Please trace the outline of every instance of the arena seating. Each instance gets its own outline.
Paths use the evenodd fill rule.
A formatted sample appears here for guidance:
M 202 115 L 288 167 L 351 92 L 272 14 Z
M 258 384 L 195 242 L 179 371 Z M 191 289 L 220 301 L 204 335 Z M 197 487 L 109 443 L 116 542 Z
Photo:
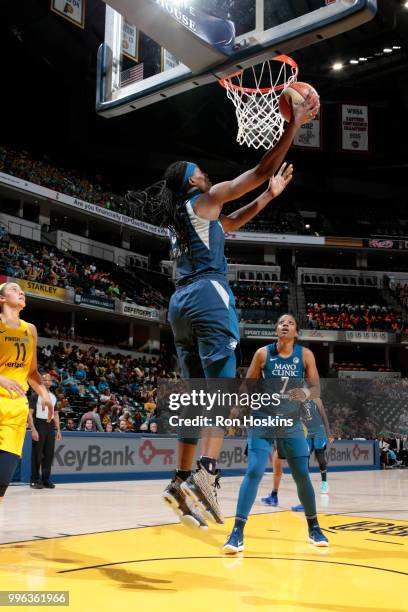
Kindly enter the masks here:
M 308 327 L 312 329 L 343 329 L 347 330 L 400 332 L 403 326 L 401 314 L 387 304 L 379 291 L 375 288 L 365 286 L 363 290 L 359 287 L 340 287 L 336 286 L 312 287 L 306 284 L 304 287 Z
M 78 428 L 82 414 L 95 410 L 99 414 L 104 428 L 109 421 L 114 427 L 119 426 L 119 420 L 125 413 L 129 413 L 127 420 L 132 423 L 127 427 L 127 431 L 145 430 L 152 421 L 158 422 L 160 432 L 160 421 L 156 413 L 156 394 L 158 378 L 175 379 L 176 373 L 170 369 L 168 354 L 162 352 L 160 356 L 149 362 L 144 359 L 136 359 L 129 355 L 109 353 L 102 355 L 94 348 L 84 350 L 72 344 L 62 342 L 51 348 L 44 347 L 39 352 L 38 358 L 40 370 L 51 373 L 54 381 L 53 390 L 58 399 L 63 423 L 72 418 Z M 146 428 L 142 427 L 147 421 Z
M 286 194 L 276 206 L 266 208 L 256 219 L 245 226 L 245 231 L 269 233 L 358 236 L 393 237 L 408 236 L 408 224 L 384 218 L 384 206 L 378 207 L 373 204 L 353 201 L 345 202 L 344 198 L 335 203 L 328 210 L 326 195 L 316 198 L 316 194 L 308 193 L 293 185 L 290 199 Z M 63 167 L 46 158 L 37 158 L 26 151 L 20 151 L 0 146 L 0 170 L 7 173 L 67 194 L 132 217 L 135 211 L 124 199 L 122 194 L 114 193 L 113 189 L 100 175 L 85 177 L 81 172 Z M 390 202 L 393 208 L 395 218 L 403 218 L 402 203 Z M 308 211 L 312 217 L 304 217 L 300 211 Z M 354 218 L 354 223 L 350 225 L 350 218 Z M 358 219 L 354 216 L 358 208 Z M 232 210 L 238 205 L 235 201 Z M 68 220 L 66 229 L 70 229 Z
M 40 245 L 35 241 L 20 237 L 11 237 L 3 231 L 0 241 L 0 272 L 14 278 L 21 278 L 60 287 L 74 287 L 78 293 L 85 295 L 98 296 L 112 299 L 116 298 L 125 301 L 133 301 L 141 305 L 156 308 L 160 308 L 167 304 L 168 300 L 162 293 L 155 289 L 139 276 L 136 277 L 117 265 L 112 263 L 83 255 L 59 251 L 53 246 Z
M 288 308 L 288 287 L 287 283 L 272 282 L 265 282 L 240 281 L 231 283 L 231 288 L 234 294 L 236 302 L 236 306 L 240 314 L 241 320 L 248 323 L 274 323 L 282 313 L 287 312 Z

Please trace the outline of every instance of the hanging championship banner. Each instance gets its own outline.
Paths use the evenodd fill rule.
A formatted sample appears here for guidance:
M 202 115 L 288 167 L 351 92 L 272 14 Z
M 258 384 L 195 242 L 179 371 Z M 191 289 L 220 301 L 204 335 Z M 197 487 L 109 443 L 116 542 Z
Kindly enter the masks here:
M 166 71 L 171 69 L 177 66 L 181 63 L 174 55 L 167 50 L 163 48 L 162 49 L 162 71 Z
M 304 149 L 319 150 L 321 149 L 321 109 L 317 116 L 309 122 L 301 126 L 296 135 L 293 142 L 293 146 L 299 147 Z
M 369 152 L 369 134 L 368 111 L 368 105 L 363 105 L 341 104 L 342 114 L 342 123 L 341 127 L 342 139 L 342 143 L 341 147 L 343 151 L 356 151 Z
M 137 27 L 125 21 L 123 21 L 122 38 L 122 53 L 127 57 L 135 61 L 138 61 L 138 42 Z
M 51 0 L 51 10 L 56 13 L 78 26 L 84 29 L 85 23 L 85 0 Z

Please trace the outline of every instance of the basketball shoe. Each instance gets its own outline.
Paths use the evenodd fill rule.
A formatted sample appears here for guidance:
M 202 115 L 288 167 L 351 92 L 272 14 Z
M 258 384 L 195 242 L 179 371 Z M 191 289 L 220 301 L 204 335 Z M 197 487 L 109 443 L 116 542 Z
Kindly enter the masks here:
M 227 554 L 235 554 L 244 550 L 243 531 L 235 526 L 227 541 L 223 547 L 223 551 Z
M 206 522 L 200 515 L 200 514 L 186 498 L 181 488 L 181 481 L 176 478 L 174 478 L 166 488 L 162 494 L 163 499 L 168 503 L 179 518 L 182 524 L 189 528 L 198 529 L 208 529 L 208 526 Z
M 266 505 L 275 507 L 278 506 L 278 497 L 277 493 L 272 493 L 269 496 L 261 498 L 261 502 Z
M 199 461 L 197 463 L 198 467 L 197 471 L 189 476 L 187 480 L 181 483 L 181 488 L 184 494 L 190 498 L 202 511 L 206 519 L 220 524 L 224 524 L 224 519 L 218 503 L 217 494 L 217 489 L 220 488 L 219 481 L 220 476 L 218 471 L 214 474 L 210 474 L 202 465 Z
M 322 481 L 321 484 L 321 493 L 324 494 L 328 494 L 329 492 L 329 487 L 327 481 Z
M 309 528 L 308 541 L 312 544 L 319 547 L 326 547 L 329 545 L 327 537 L 323 533 L 319 525 L 314 525 L 313 527 Z

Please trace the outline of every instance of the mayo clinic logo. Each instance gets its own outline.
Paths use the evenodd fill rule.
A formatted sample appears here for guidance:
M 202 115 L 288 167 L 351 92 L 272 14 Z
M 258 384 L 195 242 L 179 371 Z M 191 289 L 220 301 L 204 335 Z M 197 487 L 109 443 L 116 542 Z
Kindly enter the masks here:
M 163 449 L 159 449 L 152 443 L 150 439 L 146 439 L 140 447 L 138 453 L 140 458 L 145 465 L 150 465 L 156 456 L 163 456 L 162 463 L 164 465 L 171 465 L 175 462 L 173 461 L 175 450 L 169 448 Z

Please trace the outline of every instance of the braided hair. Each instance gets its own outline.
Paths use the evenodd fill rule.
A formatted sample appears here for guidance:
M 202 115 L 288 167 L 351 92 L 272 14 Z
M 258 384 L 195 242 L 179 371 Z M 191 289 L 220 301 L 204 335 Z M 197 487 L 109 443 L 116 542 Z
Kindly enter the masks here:
M 176 237 L 177 247 L 176 253 L 173 248 L 173 256 L 190 251 L 190 238 L 188 230 L 187 215 L 183 203 L 186 195 L 183 180 L 188 162 L 184 161 L 179 161 L 171 164 L 166 170 L 162 180 L 140 191 L 129 191 L 125 197 L 127 203 L 131 206 L 136 217 L 169 230 L 170 236 Z

